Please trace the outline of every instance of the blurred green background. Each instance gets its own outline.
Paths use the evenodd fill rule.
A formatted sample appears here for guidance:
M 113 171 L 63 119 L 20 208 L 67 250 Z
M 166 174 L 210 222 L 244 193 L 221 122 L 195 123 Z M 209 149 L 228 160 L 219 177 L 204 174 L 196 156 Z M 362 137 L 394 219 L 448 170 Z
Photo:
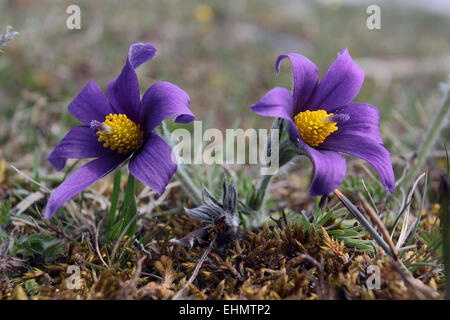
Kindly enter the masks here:
M 26 170 L 38 165 L 42 176 L 55 173 L 45 159 L 58 141 L 76 121 L 67 111 L 67 105 L 92 78 L 105 90 L 107 85 L 121 70 L 131 42 L 151 42 L 159 49 L 156 57 L 138 70 L 142 94 L 153 82 L 163 80 L 173 82 L 188 92 L 191 98 L 191 107 L 197 118 L 205 121 L 203 127 L 229 128 L 233 126 L 245 128 L 270 126 L 271 120 L 257 117 L 248 108 L 274 86 L 291 86 L 290 65 L 284 62 L 281 74 L 277 77 L 273 66 L 277 55 L 288 52 L 296 52 L 304 55 L 317 64 L 322 76 L 341 49 L 347 47 L 353 57 L 366 72 L 366 79 L 356 101 L 374 104 L 380 109 L 382 134 L 385 144 L 392 153 L 394 163 L 403 161 L 414 153 L 440 102 L 439 83 L 445 80 L 450 70 L 450 7 L 447 1 L 296 1 L 292 0 L 202 1 L 62 1 L 0 0 L 0 32 L 9 24 L 21 34 L 6 45 L 0 55 L 0 160 Z M 447 128 L 428 163 L 439 170 L 445 168 L 444 144 L 448 142 L 449 132 Z M 81 30 L 68 30 L 66 26 L 66 7 L 75 3 L 81 7 Z M 378 4 L 381 9 L 381 30 L 369 30 L 366 26 L 368 4 Z

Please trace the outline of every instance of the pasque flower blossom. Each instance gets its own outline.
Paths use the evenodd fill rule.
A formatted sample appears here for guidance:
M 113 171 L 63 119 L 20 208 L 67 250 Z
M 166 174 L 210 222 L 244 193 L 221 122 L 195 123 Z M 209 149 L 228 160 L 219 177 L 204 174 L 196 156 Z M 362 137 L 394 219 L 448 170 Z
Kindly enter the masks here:
M 171 149 L 162 138 L 152 132 L 164 119 L 175 116 L 175 122 L 188 123 L 195 119 L 189 108 L 190 99 L 185 91 L 168 82 L 157 82 L 146 91 L 141 100 L 136 68 L 154 57 L 156 49 L 151 43 L 135 43 L 130 47 L 127 59 L 120 75 L 107 86 L 108 99 L 94 81 L 89 82 L 68 107 L 69 112 L 84 124 L 71 129 L 49 156 L 48 161 L 57 170 L 63 169 L 67 159 L 96 158 L 74 172 L 52 193 L 45 209 L 45 218 L 51 217 L 62 204 L 128 160 L 130 173 L 136 178 L 160 194 L 164 191 L 165 187 L 177 168 L 171 157 Z
M 309 157 L 313 163 L 315 170 L 310 192 L 312 196 L 328 194 L 337 188 L 342 182 L 345 176 L 346 164 L 344 157 L 340 153 L 346 153 L 364 159 L 372 165 L 378 174 L 384 186 L 388 191 L 393 192 L 395 187 L 395 180 L 389 152 L 383 147 L 379 127 L 380 114 L 376 107 L 365 103 L 356 103 L 352 102 L 357 95 L 362 85 L 364 78 L 364 72 L 352 59 L 347 49 L 343 49 L 319 83 L 318 67 L 305 57 L 295 53 L 280 55 L 276 61 L 275 66 L 278 75 L 280 62 L 287 57 L 292 65 L 294 83 L 292 93 L 285 88 L 277 87 L 267 92 L 265 96 L 250 108 L 257 114 L 266 117 L 284 118 L 288 123 L 288 128 L 291 139 L 301 151 Z

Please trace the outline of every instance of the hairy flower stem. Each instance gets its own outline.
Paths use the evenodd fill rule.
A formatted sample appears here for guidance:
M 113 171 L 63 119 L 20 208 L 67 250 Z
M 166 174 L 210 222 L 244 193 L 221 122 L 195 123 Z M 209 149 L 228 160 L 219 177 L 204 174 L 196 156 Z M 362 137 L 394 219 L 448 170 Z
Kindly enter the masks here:
M 259 201 L 257 203 L 257 207 L 253 209 L 255 210 L 255 216 L 256 218 L 252 225 L 259 226 L 268 218 L 268 217 L 266 213 L 265 206 L 266 199 L 267 197 L 266 195 L 267 189 L 273 176 L 269 175 L 263 175 L 257 186 L 256 193 L 259 197 L 258 196 Z
M 193 203 L 194 206 L 199 206 L 202 202 L 202 197 L 200 189 L 198 188 L 190 177 L 186 169 L 185 165 L 181 164 L 178 164 L 177 170 L 174 175 L 179 181 L 183 189 L 187 194 Z M 161 134 L 163 138 L 169 145 L 173 150 L 173 143 L 171 139 L 170 133 L 168 129 L 165 121 L 163 121 L 160 127 L 156 128 Z
M 256 208 L 253 209 L 258 210 L 259 210 L 263 208 L 264 206 L 266 195 L 265 197 L 267 189 L 273 176 L 269 175 L 263 175 L 258 183 L 257 190 L 256 188 L 256 193 L 257 195 L 261 195 L 261 200 Z
M 257 193 L 260 194 L 265 194 L 268 187 L 273 176 L 271 175 L 263 175 L 261 179 L 258 184 L 257 189 Z
M 304 154 L 291 140 L 287 128 L 286 120 L 279 118 L 274 120 L 271 130 L 279 130 L 279 137 L 278 146 L 274 147 L 278 149 L 278 167 L 279 165 L 278 171 L 274 174 L 278 173 L 281 168 L 286 168 L 292 161 L 296 157 Z M 249 209 L 253 210 L 256 214 L 256 221 L 254 221 L 254 225 L 259 225 L 266 219 L 265 210 L 266 193 L 274 175 L 262 175 L 256 187 L 254 196 L 249 205 Z M 272 141 L 272 131 L 268 137 L 266 149 L 266 155 L 270 160 L 274 141 Z M 272 165 L 271 163 L 267 165 Z
M 260 225 L 265 219 L 265 209 L 266 193 L 272 179 L 273 175 L 262 175 L 260 179 L 256 188 L 255 195 L 256 196 L 254 200 L 250 205 L 250 209 L 254 210 L 256 217 L 254 225 Z M 273 121 L 272 130 L 282 130 L 283 120 L 278 118 Z M 270 159 L 271 152 L 272 140 L 272 136 L 273 135 L 269 134 L 266 147 L 266 154 Z M 284 164 L 279 163 L 280 166 Z
M 440 108 L 436 114 L 423 139 L 420 145 L 416 162 L 409 171 L 402 183 L 405 187 L 409 187 L 412 183 L 421 167 L 422 167 L 425 161 L 427 156 L 431 150 L 435 143 L 441 131 L 445 126 L 450 106 L 450 75 L 446 83 L 442 84 L 442 90 L 444 95 L 442 104 Z

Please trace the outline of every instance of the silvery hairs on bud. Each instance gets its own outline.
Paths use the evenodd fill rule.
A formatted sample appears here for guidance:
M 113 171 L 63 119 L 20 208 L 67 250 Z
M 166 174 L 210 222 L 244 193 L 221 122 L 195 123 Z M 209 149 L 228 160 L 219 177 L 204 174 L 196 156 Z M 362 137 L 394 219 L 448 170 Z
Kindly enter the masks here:
M 202 191 L 202 195 L 203 205 L 193 209 L 189 209 L 185 208 L 187 215 L 191 218 L 208 225 L 208 226 L 198 229 L 188 234 L 180 240 L 172 239 L 171 242 L 186 247 L 193 247 L 197 245 L 204 245 L 208 243 L 208 239 L 211 233 L 215 233 L 217 237 L 217 242 L 219 246 L 229 243 L 237 239 L 240 221 L 237 210 L 237 203 L 238 197 L 237 190 L 233 182 L 227 183 L 226 178 L 223 181 L 222 201 L 218 201 L 207 188 L 203 186 Z

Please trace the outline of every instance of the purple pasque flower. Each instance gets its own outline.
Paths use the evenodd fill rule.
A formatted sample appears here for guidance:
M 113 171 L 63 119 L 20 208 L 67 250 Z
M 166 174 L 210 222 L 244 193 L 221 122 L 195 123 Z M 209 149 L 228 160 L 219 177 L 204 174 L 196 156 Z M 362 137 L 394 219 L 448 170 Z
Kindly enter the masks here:
M 276 87 L 268 92 L 261 100 L 250 108 L 260 116 L 282 118 L 287 120 L 291 140 L 310 158 L 314 165 L 315 171 L 311 189 L 311 196 L 328 194 L 337 188 L 342 182 L 345 176 L 346 168 L 346 162 L 340 152 L 349 154 L 364 159 L 372 165 L 378 174 L 385 188 L 392 193 L 395 187 L 395 179 L 389 152 L 383 147 L 379 127 L 380 114 L 376 107 L 368 104 L 352 102 L 359 92 L 364 79 L 364 72 L 352 59 L 346 48 L 338 54 L 337 58 L 320 81 L 317 66 L 305 57 L 295 53 L 280 55 L 276 61 L 275 66 L 278 75 L 279 65 L 283 59 L 288 58 L 292 64 L 294 83 L 292 93 L 285 88 Z
M 108 100 L 94 80 L 89 82 L 68 107 L 69 112 L 84 124 L 71 129 L 49 156 L 48 160 L 57 171 L 63 169 L 67 159 L 96 158 L 74 172 L 52 193 L 45 209 L 45 217 L 50 218 L 63 203 L 112 171 L 129 158 L 129 170 L 132 175 L 161 195 L 177 168 L 171 157 L 171 149 L 162 138 L 151 131 L 165 119 L 176 115 L 175 123 L 188 123 L 195 119 L 188 106 L 190 101 L 186 92 L 171 83 L 165 82 L 157 82 L 146 91 L 141 100 L 138 80 L 135 68 L 154 57 L 156 49 L 151 43 L 136 43 L 130 46 L 127 59 L 120 75 L 107 86 Z

